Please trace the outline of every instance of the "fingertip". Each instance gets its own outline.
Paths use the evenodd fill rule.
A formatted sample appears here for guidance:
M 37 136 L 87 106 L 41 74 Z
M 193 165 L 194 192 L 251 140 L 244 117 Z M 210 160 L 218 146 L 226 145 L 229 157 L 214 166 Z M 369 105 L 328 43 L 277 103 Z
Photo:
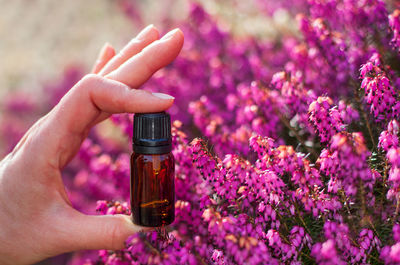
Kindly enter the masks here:
M 113 57 L 116 53 L 114 48 L 110 43 L 106 42 L 104 46 L 104 51 L 105 51 L 104 53 L 106 58 L 110 58 Z
M 176 98 L 172 96 L 167 94 L 157 92 L 153 92 L 152 95 L 158 98 L 166 100 L 173 100 Z
M 102 47 L 99 54 L 98 59 L 99 60 L 103 60 L 110 57 L 110 54 L 112 57 L 115 53 L 115 51 L 111 44 L 108 42 L 106 42 Z
M 126 91 L 125 97 L 122 95 L 120 105 L 123 106 L 123 112 L 132 113 L 140 113 L 155 112 L 159 112 L 164 111 L 171 107 L 174 101 L 173 97 L 169 95 L 161 93 L 153 93 L 146 90 L 140 89 L 130 89 Z
M 152 24 L 150 24 L 141 31 L 135 38 L 135 39 L 139 40 L 143 40 L 148 39 L 155 40 L 159 38 L 159 32 L 157 28 Z
M 147 65 L 150 71 L 148 71 L 152 74 L 159 69 L 167 65 L 173 61 L 179 54 L 182 48 L 184 40 L 184 36 L 182 31 L 178 27 L 177 29 L 172 30 L 166 34 L 159 40 L 148 46 L 143 50 L 141 54 L 147 61 L 147 63 L 143 62 L 143 64 Z
M 184 35 L 182 31 L 178 28 L 177 28 L 164 35 L 164 37 L 159 41 L 164 42 L 168 42 L 167 48 L 169 52 L 166 52 L 166 56 L 168 63 L 176 58 L 180 52 L 182 48 L 184 41 Z
M 184 40 L 184 36 L 183 32 L 179 28 L 175 28 L 164 35 L 160 40 L 161 41 L 174 41 L 176 46 L 178 47 L 183 45 Z
M 164 111 L 168 109 L 173 105 L 175 98 L 176 97 L 170 96 L 172 95 L 157 92 L 153 92 L 152 94 L 159 102 L 158 106 L 159 105 L 161 109 L 158 111 Z
M 125 84 L 133 88 L 137 88 L 150 78 L 152 74 L 161 68 L 171 63 L 179 54 L 182 48 L 184 40 L 184 34 L 178 27 L 166 34 L 160 39 L 146 46 L 142 51 L 123 63 L 120 67 L 105 75 L 106 78 L 115 80 Z
M 114 49 L 112 49 L 114 59 L 109 61 L 99 73 L 100 75 L 104 76 L 108 74 L 116 69 L 128 59 L 134 56 L 151 43 L 159 39 L 159 34 L 158 29 L 151 24 L 144 29 L 135 37 L 120 51 L 117 56 Z
M 179 28 L 175 29 L 177 30 L 177 33 L 176 33 L 178 37 L 182 40 L 183 43 L 184 39 L 184 35 L 183 31 Z
M 184 42 L 184 34 L 181 29 L 177 28 L 177 30 L 175 34 L 176 38 L 175 36 L 177 43 L 178 48 L 179 46 L 179 51 L 182 47 Z
M 111 52 L 115 53 L 115 49 L 114 48 L 111 44 L 112 43 L 106 42 L 105 46 L 106 46 L 108 51 Z
M 124 111 L 130 113 L 140 113 L 155 112 L 159 112 L 164 111 L 168 109 L 173 105 L 174 101 L 174 97 L 166 94 L 160 93 L 152 93 L 148 91 L 140 89 L 131 89 L 128 97 L 125 98 L 126 102 Z
M 129 215 L 117 215 L 124 219 L 128 228 L 132 233 L 132 234 L 140 232 L 149 232 L 155 229 L 153 228 L 155 227 L 150 227 L 140 226 L 133 223 L 132 219 L 132 215 L 128 216 Z

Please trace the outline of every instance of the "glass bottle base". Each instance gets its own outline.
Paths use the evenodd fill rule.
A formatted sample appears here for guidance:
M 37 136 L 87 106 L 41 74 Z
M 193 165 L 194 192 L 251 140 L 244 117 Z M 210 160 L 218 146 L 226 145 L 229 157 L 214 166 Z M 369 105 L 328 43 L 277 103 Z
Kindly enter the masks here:
M 166 206 L 160 207 L 150 207 L 152 206 L 144 207 L 140 207 L 136 209 L 133 209 L 132 214 L 132 218 L 133 222 L 137 225 L 149 227 L 158 227 L 168 225 L 172 223 L 175 218 L 174 213 L 174 209 L 172 205 L 165 207 Z

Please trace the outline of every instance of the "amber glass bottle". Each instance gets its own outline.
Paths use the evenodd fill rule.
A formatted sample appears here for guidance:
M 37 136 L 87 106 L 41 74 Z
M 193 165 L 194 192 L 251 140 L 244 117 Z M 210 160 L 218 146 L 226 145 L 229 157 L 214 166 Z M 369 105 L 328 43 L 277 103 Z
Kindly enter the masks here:
M 133 153 L 131 157 L 131 205 L 133 220 L 135 224 L 143 226 L 155 227 L 167 225 L 173 222 L 175 215 L 174 201 L 175 203 L 174 176 L 174 158 L 171 152 L 171 125 L 170 116 L 164 112 L 154 113 L 135 114 L 134 118 L 133 141 Z

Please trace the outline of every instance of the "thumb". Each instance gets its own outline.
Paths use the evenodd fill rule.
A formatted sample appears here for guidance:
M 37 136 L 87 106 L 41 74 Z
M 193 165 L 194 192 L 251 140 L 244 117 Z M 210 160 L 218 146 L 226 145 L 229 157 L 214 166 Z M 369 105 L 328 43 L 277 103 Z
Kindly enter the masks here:
M 96 216 L 86 215 L 79 212 L 74 216 L 76 217 L 70 219 L 68 227 L 69 231 L 69 242 L 71 250 L 94 249 L 105 249 L 116 250 L 124 248 L 124 242 L 129 236 L 140 231 L 148 231 L 153 228 L 141 227 L 133 224 L 130 217 L 126 215 L 110 215 Z

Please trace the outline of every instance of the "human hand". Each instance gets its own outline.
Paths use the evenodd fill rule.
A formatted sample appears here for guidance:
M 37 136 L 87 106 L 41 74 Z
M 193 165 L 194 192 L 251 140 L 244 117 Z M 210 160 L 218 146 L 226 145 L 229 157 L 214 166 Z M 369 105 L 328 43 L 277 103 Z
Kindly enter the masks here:
M 113 113 L 156 112 L 162 111 L 172 106 L 174 98 L 168 95 L 135 89 L 141 86 L 154 72 L 168 64 L 178 55 L 183 44 L 183 34 L 179 29 L 173 30 L 160 39 L 158 31 L 152 24 L 146 28 L 117 54 L 110 45 L 104 46 L 93 69 L 93 73 L 86 76 L 75 85 L 48 114 L 35 123 L 23 137 L 11 153 L 0 162 L 0 264 L 30 264 L 61 253 L 84 249 L 119 249 L 123 247 L 125 238 L 143 228 L 133 225 L 128 216 L 121 215 L 105 216 L 92 216 L 81 213 L 72 207 L 65 190 L 61 175 L 61 171 L 78 151 L 82 142 L 88 134 L 90 128 Z

